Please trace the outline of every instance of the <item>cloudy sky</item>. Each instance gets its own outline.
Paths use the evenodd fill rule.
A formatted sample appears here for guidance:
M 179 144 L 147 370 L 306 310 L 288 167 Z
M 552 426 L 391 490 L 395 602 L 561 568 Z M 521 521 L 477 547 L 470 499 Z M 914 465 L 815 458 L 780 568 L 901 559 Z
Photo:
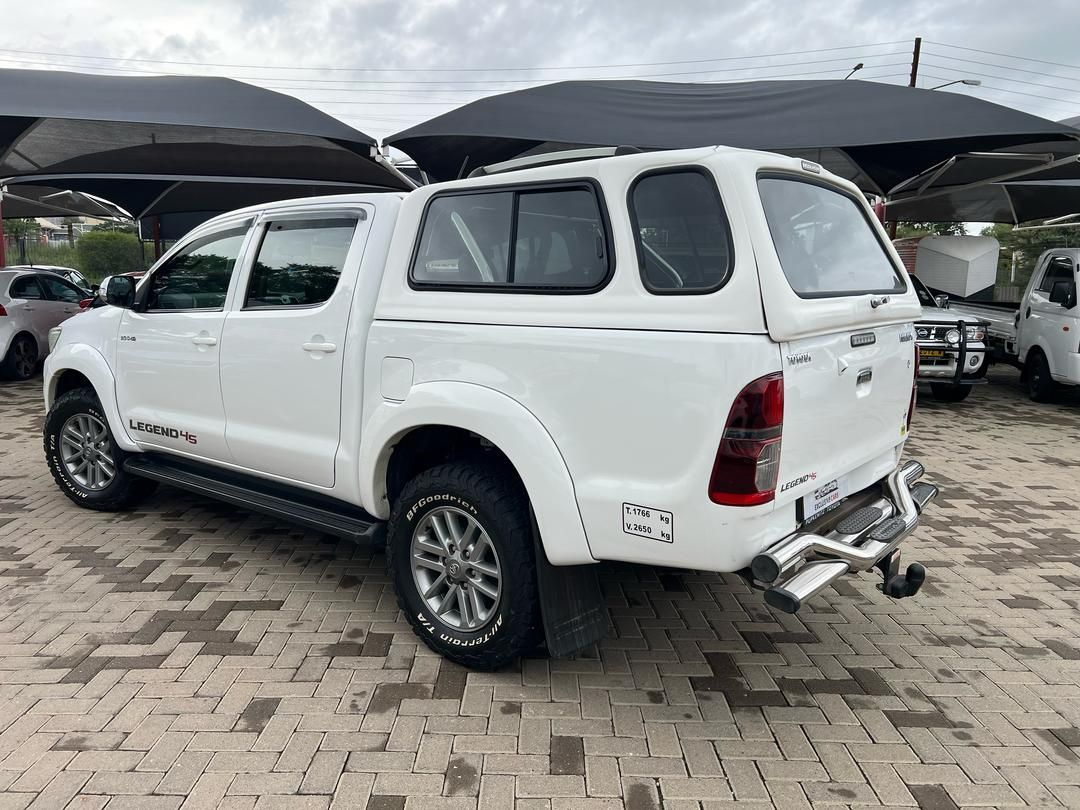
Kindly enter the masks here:
M 1014 0 L 974 0 L 949 5 L 935 0 L 742 0 L 559 0 L 508 2 L 489 0 L 167 0 L 61 0 L 55 4 L 0 0 L 0 66 L 74 69 L 94 72 L 216 74 L 240 78 L 297 96 L 375 136 L 385 136 L 480 96 L 566 78 L 636 77 L 680 81 L 725 81 L 754 78 L 842 78 L 855 63 L 864 63 L 860 78 L 906 84 L 914 36 L 924 37 L 920 87 L 965 78 L 982 81 L 980 87 L 950 87 L 1053 119 L 1080 116 L 1080 4 L 1073 0 L 1044 0 L 1036 6 Z

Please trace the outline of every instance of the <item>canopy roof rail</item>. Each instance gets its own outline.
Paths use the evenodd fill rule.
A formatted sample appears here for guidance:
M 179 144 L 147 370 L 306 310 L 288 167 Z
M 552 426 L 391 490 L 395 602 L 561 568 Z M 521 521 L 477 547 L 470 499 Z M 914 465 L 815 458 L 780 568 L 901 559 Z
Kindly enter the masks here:
M 524 156 L 501 162 L 479 167 L 468 174 L 469 178 L 479 177 L 522 169 L 615 156 L 640 153 L 646 150 L 632 146 L 608 146 L 558 151 Z

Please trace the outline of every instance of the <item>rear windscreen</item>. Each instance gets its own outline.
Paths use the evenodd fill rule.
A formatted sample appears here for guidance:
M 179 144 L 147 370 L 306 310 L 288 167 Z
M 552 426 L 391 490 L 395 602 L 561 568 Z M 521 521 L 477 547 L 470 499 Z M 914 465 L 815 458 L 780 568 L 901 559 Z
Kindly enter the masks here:
M 758 180 L 759 191 L 775 248 L 784 273 L 792 289 L 802 297 L 840 296 L 871 293 L 903 292 L 906 286 L 858 202 L 843 192 L 815 183 L 792 178 L 762 177 Z

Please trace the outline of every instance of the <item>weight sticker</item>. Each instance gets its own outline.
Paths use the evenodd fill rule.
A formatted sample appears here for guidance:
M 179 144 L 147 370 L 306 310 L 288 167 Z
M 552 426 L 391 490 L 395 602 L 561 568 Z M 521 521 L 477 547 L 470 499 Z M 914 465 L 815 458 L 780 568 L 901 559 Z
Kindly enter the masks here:
M 623 529 L 625 533 L 667 543 L 673 543 L 673 513 L 657 509 L 623 502 Z

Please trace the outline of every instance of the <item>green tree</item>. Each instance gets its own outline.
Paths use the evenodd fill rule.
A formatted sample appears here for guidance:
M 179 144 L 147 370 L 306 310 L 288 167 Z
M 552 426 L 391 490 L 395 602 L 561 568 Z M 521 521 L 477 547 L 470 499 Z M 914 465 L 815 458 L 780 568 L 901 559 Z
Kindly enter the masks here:
M 941 222 L 899 222 L 897 229 L 897 238 L 907 238 L 926 235 L 955 236 L 966 235 L 965 223 Z
M 134 234 L 111 231 L 101 231 L 93 230 L 85 234 L 78 240 L 76 248 L 79 256 L 82 272 L 92 281 L 100 281 L 105 276 L 143 270 L 140 242 Z
M 1007 224 L 996 224 L 983 229 L 982 235 L 995 238 L 1000 246 L 998 269 L 998 283 L 1019 285 L 1022 289 L 1028 282 L 1036 262 L 1041 254 L 1048 249 L 1080 246 L 1080 225 L 1056 228 L 1026 229 L 1017 229 Z
M 4 219 L 4 228 L 7 235 L 16 239 L 31 239 L 35 238 L 40 234 L 41 228 L 36 219 L 32 218 L 21 218 L 17 219 Z

